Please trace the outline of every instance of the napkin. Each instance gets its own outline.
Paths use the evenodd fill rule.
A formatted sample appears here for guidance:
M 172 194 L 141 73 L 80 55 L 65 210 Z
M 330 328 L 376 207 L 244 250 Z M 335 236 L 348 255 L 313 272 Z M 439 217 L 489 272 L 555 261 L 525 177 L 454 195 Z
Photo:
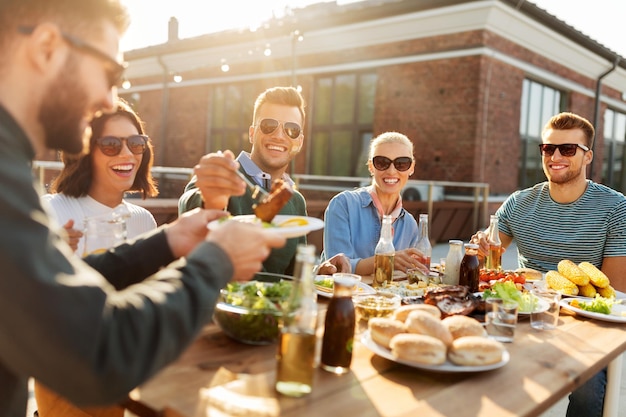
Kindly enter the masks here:
M 199 392 L 200 399 L 198 407 L 194 417 L 279 417 L 279 405 L 275 396 L 269 373 L 252 375 L 234 373 L 224 368 L 220 368 L 212 380 L 209 388 L 201 388 Z

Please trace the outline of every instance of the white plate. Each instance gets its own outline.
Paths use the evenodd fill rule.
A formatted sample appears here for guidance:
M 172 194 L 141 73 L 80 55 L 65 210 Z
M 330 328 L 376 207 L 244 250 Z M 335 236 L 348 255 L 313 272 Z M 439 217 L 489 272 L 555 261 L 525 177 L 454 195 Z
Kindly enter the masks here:
M 369 285 L 361 282 L 356 283 L 357 289 L 353 291 L 353 295 L 366 294 L 376 294 L 376 290 Z M 321 290 L 316 284 L 316 291 L 318 295 L 328 298 L 331 298 L 333 295 L 333 289 Z
M 447 360 L 443 365 L 427 365 L 396 358 L 392 355 L 390 350 L 378 344 L 372 340 L 369 330 L 367 330 L 362 334 L 361 343 L 374 353 L 389 360 L 405 365 L 424 370 L 442 373 L 456 373 L 479 372 L 487 371 L 497 369 L 507 364 L 510 359 L 510 354 L 505 350 L 501 361 L 494 364 L 482 366 L 461 366 L 453 364 Z
M 560 301 L 561 306 L 578 314 L 585 317 L 596 319 L 604 321 L 620 323 L 626 323 L 626 316 L 622 316 L 622 313 L 626 313 L 626 305 L 620 304 L 614 304 L 612 307 L 612 313 L 608 315 L 606 314 L 599 313 L 587 311 L 570 305 L 570 303 L 575 299 L 571 298 L 567 298 Z M 589 298 L 590 302 L 593 299 Z
M 266 230 L 270 233 L 275 233 L 285 237 L 286 238 L 293 238 L 303 236 L 312 231 L 322 229 L 324 226 L 324 222 L 320 219 L 314 217 L 287 215 L 276 215 L 271 224 L 275 227 L 266 227 Z M 214 230 L 229 221 L 238 221 L 252 223 L 260 221 L 255 215 L 238 215 L 225 220 L 218 219 L 211 222 L 208 225 L 209 230 Z M 306 221 L 306 225 L 280 227 L 280 225 L 292 219 L 303 219 Z

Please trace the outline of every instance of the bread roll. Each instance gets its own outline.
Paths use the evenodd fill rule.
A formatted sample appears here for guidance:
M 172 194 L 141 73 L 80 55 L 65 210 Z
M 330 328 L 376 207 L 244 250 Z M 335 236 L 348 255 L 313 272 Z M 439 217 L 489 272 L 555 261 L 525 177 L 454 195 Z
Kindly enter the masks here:
M 501 361 L 505 349 L 502 343 L 492 339 L 478 336 L 468 336 L 455 339 L 449 349 L 448 354 L 448 359 L 454 364 L 462 366 L 483 366 L 497 363 Z
M 406 327 L 409 333 L 428 335 L 436 338 L 443 342 L 447 347 L 451 344 L 453 339 L 447 327 L 443 325 L 442 321 L 436 318 L 428 312 L 419 310 L 416 310 L 409 313 L 405 322 Z
M 375 317 L 368 320 L 368 327 L 372 340 L 382 346 L 389 348 L 390 341 L 392 337 L 398 334 L 407 332 L 405 324 L 402 322 L 391 318 Z
M 422 364 L 435 365 L 439 365 L 444 363 L 446 359 L 446 347 L 442 341 L 431 336 L 425 335 L 404 333 L 394 336 L 391 341 L 390 346 L 392 355 L 397 358 Z
M 454 339 L 467 336 L 479 336 L 484 337 L 486 336 L 486 332 L 482 324 L 477 320 L 471 317 L 460 315 L 452 315 L 454 316 L 449 316 L 442 320 L 442 324 L 446 326 Z
M 418 310 L 427 312 L 431 314 L 435 317 L 439 319 L 441 318 L 441 312 L 436 306 L 428 304 L 411 304 L 402 306 L 395 310 L 393 318 L 400 321 L 405 322 L 407 317 L 410 312 Z

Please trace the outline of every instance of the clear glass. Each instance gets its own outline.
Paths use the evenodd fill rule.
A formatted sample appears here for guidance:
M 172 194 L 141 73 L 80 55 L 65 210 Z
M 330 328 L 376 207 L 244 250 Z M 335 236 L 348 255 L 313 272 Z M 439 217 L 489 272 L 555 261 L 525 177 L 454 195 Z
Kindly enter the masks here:
M 82 256 L 101 253 L 122 243 L 126 240 L 127 235 L 126 222 L 126 217 L 115 211 L 112 215 L 89 217 L 84 218 L 84 247 Z
M 486 302 L 485 328 L 489 337 L 504 343 L 508 343 L 513 342 L 515 330 L 518 318 L 518 304 L 514 302 L 506 301 L 496 298 L 488 298 Z
M 539 330 L 551 330 L 557 327 L 559 315 L 561 294 L 557 292 L 546 289 L 536 288 L 530 291 L 531 293 L 537 300 L 535 307 L 531 312 L 530 317 L 530 324 L 532 328 Z

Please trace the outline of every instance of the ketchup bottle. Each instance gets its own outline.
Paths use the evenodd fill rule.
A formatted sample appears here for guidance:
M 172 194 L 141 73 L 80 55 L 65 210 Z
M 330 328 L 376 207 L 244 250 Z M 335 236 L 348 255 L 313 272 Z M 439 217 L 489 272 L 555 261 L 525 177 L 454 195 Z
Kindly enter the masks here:
M 475 244 L 465 244 L 465 254 L 461 263 L 459 275 L 459 284 L 468 287 L 470 292 L 473 293 L 478 291 L 480 267 L 477 254 L 478 252 L 479 246 Z

